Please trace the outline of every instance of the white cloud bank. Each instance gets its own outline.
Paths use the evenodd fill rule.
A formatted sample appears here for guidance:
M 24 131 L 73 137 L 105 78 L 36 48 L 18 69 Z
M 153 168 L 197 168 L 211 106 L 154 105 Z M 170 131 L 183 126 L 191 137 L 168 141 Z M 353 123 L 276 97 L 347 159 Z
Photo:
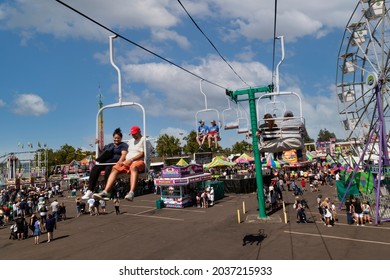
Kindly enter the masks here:
M 16 114 L 23 115 L 39 116 L 48 113 L 50 110 L 48 104 L 44 102 L 44 101 L 40 96 L 33 94 L 20 94 L 15 98 L 14 103 L 15 107 L 13 110 Z

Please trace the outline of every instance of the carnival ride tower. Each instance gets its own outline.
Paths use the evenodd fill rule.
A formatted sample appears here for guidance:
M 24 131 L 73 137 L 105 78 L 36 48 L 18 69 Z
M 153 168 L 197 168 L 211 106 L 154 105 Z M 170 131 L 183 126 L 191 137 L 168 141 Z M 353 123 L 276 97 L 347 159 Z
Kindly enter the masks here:
M 98 131 L 99 149 L 102 150 L 103 150 L 104 146 L 104 126 L 103 113 L 101 113 L 98 118 Z M 102 96 L 101 92 L 99 92 L 99 97 L 98 108 L 99 110 L 103 107 Z

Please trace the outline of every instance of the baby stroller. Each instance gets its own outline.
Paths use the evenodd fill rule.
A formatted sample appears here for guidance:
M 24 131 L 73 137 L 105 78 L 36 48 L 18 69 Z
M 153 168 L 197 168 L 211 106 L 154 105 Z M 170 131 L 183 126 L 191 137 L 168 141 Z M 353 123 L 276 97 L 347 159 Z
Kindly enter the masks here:
M 18 239 L 17 234 L 17 227 L 16 223 L 14 224 L 10 227 L 11 232 L 10 233 L 9 239 L 13 239 L 14 240 Z
M 82 201 L 81 203 L 80 201 L 80 208 L 81 214 L 85 214 L 86 212 L 86 203 Z
M 307 208 L 309 208 L 307 201 L 305 199 L 301 199 L 301 201 L 300 201 L 302 206 L 306 209 Z
M 293 191 L 294 195 L 303 195 L 303 191 L 300 187 L 295 184 L 293 184 Z
M 303 208 L 302 208 L 298 210 L 297 213 L 299 223 L 307 223 L 307 220 L 305 212 Z

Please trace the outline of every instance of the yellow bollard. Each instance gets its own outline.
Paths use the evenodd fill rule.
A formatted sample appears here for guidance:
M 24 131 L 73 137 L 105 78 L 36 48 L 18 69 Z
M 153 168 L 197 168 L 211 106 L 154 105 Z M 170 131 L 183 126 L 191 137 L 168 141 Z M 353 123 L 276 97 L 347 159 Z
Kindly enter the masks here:
M 283 200 L 283 209 L 285 224 L 287 224 L 288 223 L 286 210 L 285 203 Z
M 241 223 L 240 216 L 240 211 L 241 210 L 237 209 L 237 213 L 238 223 L 239 225 Z
M 243 214 L 247 213 L 246 212 L 245 205 L 245 201 L 242 202 L 243 206 L 242 205 L 243 209 Z

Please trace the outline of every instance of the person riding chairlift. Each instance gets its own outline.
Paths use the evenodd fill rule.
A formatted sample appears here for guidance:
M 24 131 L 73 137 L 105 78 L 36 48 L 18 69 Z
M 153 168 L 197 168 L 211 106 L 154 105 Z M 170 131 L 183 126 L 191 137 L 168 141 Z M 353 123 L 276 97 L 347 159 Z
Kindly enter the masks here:
M 266 113 L 264 116 L 264 123 L 260 125 L 258 131 L 257 129 L 256 136 L 258 137 L 262 136 L 263 141 L 268 142 L 266 141 L 271 141 L 279 138 L 273 134 L 274 131 L 276 133 L 279 129 L 276 123 L 275 122 L 274 115 L 273 117 L 270 113 Z M 282 159 L 282 152 L 276 152 L 278 153 L 274 153 L 274 158 L 277 159 Z M 266 152 L 262 151 L 262 157 L 265 157 L 265 153 Z M 267 132 L 268 133 L 263 133 L 263 132 Z
M 218 150 L 219 132 L 219 126 L 217 125 L 215 120 L 212 120 L 211 122 L 211 126 L 209 127 L 208 136 L 207 135 L 208 141 L 208 147 L 211 148 L 211 141 L 214 140 L 216 150 L 217 148 Z
M 202 150 L 202 146 L 207 138 L 208 138 L 209 127 L 205 125 L 205 121 L 204 120 L 200 120 L 199 123 L 198 131 L 196 140 L 199 146 L 199 150 Z

